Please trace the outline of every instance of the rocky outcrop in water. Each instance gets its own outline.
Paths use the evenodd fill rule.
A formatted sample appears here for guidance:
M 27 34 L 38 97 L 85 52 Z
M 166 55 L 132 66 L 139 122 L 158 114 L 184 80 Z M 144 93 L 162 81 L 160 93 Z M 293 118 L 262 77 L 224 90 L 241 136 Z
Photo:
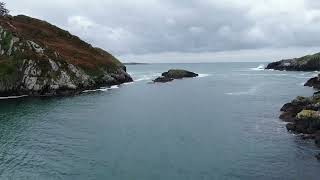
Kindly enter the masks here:
M 318 54 L 303 56 L 305 57 L 291 59 L 283 60 L 271 63 L 265 68 L 267 69 L 281 70 L 292 71 L 319 71 L 320 69 L 320 53 L 316 53 Z
M 287 130 L 298 134 L 302 134 L 302 139 L 315 139 L 315 143 L 320 147 L 320 94 L 315 94 L 310 97 L 298 97 L 291 102 L 284 105 L 281 109 L 282 113 L 279 118 L 289 123 L 286 126 Z
M 319 74 L 318 76 L 310 79 L 306 82 L 304 86 L 312 87 L 319 90 L 320 88 L 320 81 Z
M 45 96 L 66 95 L 78 93 L 86 89 L 93 89 L 102 86 L 109 86 L 132 81 L 130 75 L 126 73 L 126 69 L 123 64 L 110 54 L 101 49 L 95 48 L 85 42 L 65 31 L 46 22 L 25 16 L 20 15 L 14 17 L 8 16 L 4 17 L 0 17 L 0 96 L 22 95 L 39 96 Z
M 162 76 L 155 79 L 153 82 L 159 82 L 163 83 L 173 81 L 175 79 L 191 78 L 199 76 L 199 75 L 193 72 L 185 70 L 179 69 L 172 69 L 166 72 L 162 73 Z

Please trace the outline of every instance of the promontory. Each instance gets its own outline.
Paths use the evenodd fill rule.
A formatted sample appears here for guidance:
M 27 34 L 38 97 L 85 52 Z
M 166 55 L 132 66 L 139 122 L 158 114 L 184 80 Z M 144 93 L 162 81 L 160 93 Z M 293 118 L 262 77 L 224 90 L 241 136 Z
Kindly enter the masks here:
M 116 85 L 132 81 L 132 79 L 126 71 L 126 67 L 117 59 L 107 52 L 99 48 L 96 48 L 70 33 L 44 21 L 22 15 L 16 16 L 6 16 L 0 17 L 0 96 L 17 96 L 21 95 L 38 96 L 52 96 L 76 94 L 88 89 L 94 89 L 103 86 L 107 86 Z

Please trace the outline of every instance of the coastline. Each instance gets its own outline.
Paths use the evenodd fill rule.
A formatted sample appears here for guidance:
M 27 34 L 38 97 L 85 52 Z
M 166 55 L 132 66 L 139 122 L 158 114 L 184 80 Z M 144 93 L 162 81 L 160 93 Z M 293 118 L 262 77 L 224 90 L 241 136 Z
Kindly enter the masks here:
M 320 90 L 320 73 L 316 76 L 309 79 L 302 85 L 313 88 L 314 92 L 312 96 L 305 97 L 303 96 L 299 96 L 294 99 L 290 102 L 284 104 L 280 110 L 281 114 L 278 118 L 287 123 L 286 126 L 287 130 L 292 133 L 301 136 L 302 139 L 309 139 L 314 140 L 315 145 L 320 148 Z M 313 72 L 318 73 L 319 67 L 311 66 L 310 64 L 314 65 L 314 59 L 312 58 L 306 60 L 305 57 L 313 57 L 311 56 L 306 56 L 299 58 L 279 61 L 270 63 L 265 69 L 268 70 L 286 71 L 309 72 Z M 320 161 L 320 153 L 314 156 Z M 313 55 L 318 57 L 318 54 Z

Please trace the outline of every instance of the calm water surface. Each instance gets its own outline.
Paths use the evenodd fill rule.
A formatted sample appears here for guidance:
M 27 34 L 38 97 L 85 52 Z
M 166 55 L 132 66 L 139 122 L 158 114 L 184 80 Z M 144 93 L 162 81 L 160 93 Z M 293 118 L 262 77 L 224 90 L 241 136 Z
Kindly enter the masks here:
M 303 87 L 303 83 L 316 73 L 266 71 L 255 69 L 260 63 L 215 63 L 211 64 L 159 64 L 128 66 L 128 70 L 137 82 L 94 92 L 89 92 L 76 97 L 42 99 L 36 98 L 25 98 L 0 101 L 0 179 L 31 179 L 102 180 L 106 179 L 119 180 L 216 180 L 233 179 L 251 180 L 262 179 L 302 179 L 315 180 L 319 179 L 320 163 L 313 157 L 319 151 L 311 141 L 306 141 L 287 132 L 284 123 L 278 119 L 280 106 L 299 95 L 312 95 L 312 89 Z M 201 77 L 193 79 L 178 80 L 165 84 L 149 84 L 150 80 L 162 72 L 175 67 L 184 68 L 200 73 Z

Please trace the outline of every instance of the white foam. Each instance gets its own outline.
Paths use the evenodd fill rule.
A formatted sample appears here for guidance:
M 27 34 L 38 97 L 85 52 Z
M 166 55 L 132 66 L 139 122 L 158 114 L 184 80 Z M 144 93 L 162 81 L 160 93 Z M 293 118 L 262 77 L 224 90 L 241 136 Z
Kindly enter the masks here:
M 116 85 L 112 86 L 108 88 L 105 88 L 109 90 L 110 89 L 118 89 L 119 87 L 119 85 Z
M 83 91 L 83 93 L 94 92 L 100 91 L 105 92 L 109 90 L 116 89 L 120 88 L 119 87 L 118 85 L 113 85 L 115 86 L 107 87 L 102 87 L 98 89 L 88 90 Z
M 26 97 L 29 95 L 22 95 L 20 96 L 12 96 L 4 97 L 0 97 L 0 100 L 9 99 L 16 99 Z
M 256 71 L 260 71 L 265 70 L 265 65 L 264 64 L 260 64 L 258 67 L 254 68 L 249 68 L 252 70 Z
M 142 74 L 137 76 L 135 80 L 134 78 L 134 82 L 144 81 L 148 81 L 153 79 L 159 76 L 161 76 L 161 73 L 150 73 L 146 74 Z
M 198 78 L 199 77 L 202 78 L 203 77 L 207 77 L 211 75 L 209 74 L 199 74 Z
M 146 75 L 142 77 L 135 80 L 134 79 L 135 82 L 144 81 L 151 80 L 152 78 L 152 76 L 146 76 Z

